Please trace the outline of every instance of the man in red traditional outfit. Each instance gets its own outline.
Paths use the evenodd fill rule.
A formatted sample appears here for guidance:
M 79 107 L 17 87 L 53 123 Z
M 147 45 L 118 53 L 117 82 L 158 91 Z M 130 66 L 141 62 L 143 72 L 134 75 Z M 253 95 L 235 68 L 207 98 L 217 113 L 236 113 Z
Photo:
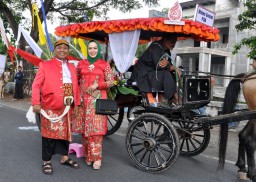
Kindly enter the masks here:
M 77 75 L 75 66 L 68 62 L 67 57 L 69 53 L 69 43 L 65 40 L 58 40 L 54 45 L 55 57 L 51 60 L 40 63 L 38 72 L 37 73 L 32 86 L 32 104 L 34 112 L 41 112 L 41 124 L 42 146 L 42 157 L 43 163 L 42 170 L 44 174 L 52 174 L 53 170 L 51 164 L 52 155 L 57 154 L 62 155 L 61 160 L 61 164 L 67 165 L 74 168 L 79 168 L 79 165 L 68 157 L 69 142 L 72 136 L 70 121 L 70 112 L 65 114 L 66 110 L 71 104 L 75 106 L 74 111 L 75 115 L 77 112 L 77 106 L 80 105 L 80 93 L 78 87 Z M 56 116 L 61 119 L 56 120 Z M 73 99 L 74 104 L 71 103 Z

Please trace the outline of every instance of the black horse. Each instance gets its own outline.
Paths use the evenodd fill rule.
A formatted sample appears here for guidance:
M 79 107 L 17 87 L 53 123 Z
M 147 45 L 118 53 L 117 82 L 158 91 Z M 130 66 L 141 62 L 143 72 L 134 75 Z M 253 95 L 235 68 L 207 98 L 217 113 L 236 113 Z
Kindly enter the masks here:
M 254 155 L 256 147 L 256 118 L 248 121 L 246 125 L 241 131 L 238 136 L 239 136 L 239 142 L 238 157 L 236 165 L 239 169 L 238 172 L 241 180 L 242 179 L 250 178 L 253 182 L 256 182 L 256 178 L 255 161 Z M 234 112 L 235 106 L 237 102 L 238 96 L 241 89 L 241 84 L 242 86 L 243 93 L 246 102 L 248 106 L 249 110 L 256 110 L 256 74 L 248 74 L 242 73 L 237 75 L 232 79 L 227 88 L 224 99 L 223 108 L 223 114 L 226 114 Z M 221 124 L 220 128 L 219 155 L 219 164 L 218 168 L 223 170 L 225 162 L 226 149 L 228 136 L 228 123 L 224 123 L 226 124 Z M 248 169 L 247 171 L 246 166 L 245 155 L 247 158 Z

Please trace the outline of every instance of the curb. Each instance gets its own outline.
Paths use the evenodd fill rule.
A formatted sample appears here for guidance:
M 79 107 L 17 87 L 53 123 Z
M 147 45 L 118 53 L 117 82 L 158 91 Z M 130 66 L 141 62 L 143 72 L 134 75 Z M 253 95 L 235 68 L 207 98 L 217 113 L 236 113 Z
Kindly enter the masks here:
M 4 105 L 5 106 L 10 107 L 21 110 L 26 111 L 28 110 L 31 105 L 30 102 L 30 98 L 26 98 L 19 100 L 14 100 L 12 95 L 5 95 L 5 98 L 0 100 L 0 105 Z

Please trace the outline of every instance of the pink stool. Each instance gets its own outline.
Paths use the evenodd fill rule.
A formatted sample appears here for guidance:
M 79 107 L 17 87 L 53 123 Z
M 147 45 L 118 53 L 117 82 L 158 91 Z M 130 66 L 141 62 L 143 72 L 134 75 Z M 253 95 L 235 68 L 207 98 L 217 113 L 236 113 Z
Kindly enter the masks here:
M 76 143 L 70 143 L 69 146 L 69 154 L 70 154 L 75 152 L 76 154 L 76 156 L 77 158 L 84 157 L 84 150 L 82 146 L 82 144 Z

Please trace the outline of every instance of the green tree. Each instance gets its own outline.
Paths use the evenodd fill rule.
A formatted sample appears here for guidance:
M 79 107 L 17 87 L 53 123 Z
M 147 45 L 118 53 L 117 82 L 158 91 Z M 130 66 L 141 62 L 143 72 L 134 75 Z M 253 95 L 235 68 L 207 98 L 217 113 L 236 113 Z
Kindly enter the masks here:
M 244 3 L 245 9 L 245 11 L 241 14 L 238 16 L 239 24 L 238 24 L 235 26 L 238 31 L 249 30 L 255 30 L 256 22 L 256 1 L 254 0 L 250 1 L 246 1 L 246 3 Z M 248 56 L 251 58 L 256 55 L 256 36 L 251 36 L 253 37 L 245 38 L 244 38 L 238 43 L 234 46 L 233 51 L 232 53 L 235 54 L 240 50 L 242 46 L 246 46 L 250 48 L 251 51 L 250 51 Z
M 142 44 L 138 46 L 136 53 L 136 57 L 139 58 L 140 58 L 146 49 L 147 49 L 148 45 L 149 44 Z
M 141 8 L 145 5 L 152 6 L 158 5 L 158 0 L 98 0 L 44 0 L 44 6 L 45 12 L 47 19 L 53 21 L 53 18 L 56 17 L 63 23 L 69 23 L 89 21 L 94 17 L 99 17 L 103 19 L 108 19 L 106 15 L 108 11 L 113 8 L 122 11 L 123 13 L 128 12 L 132 10 Z M 31 28 L 32 22 L 31 23 L 32 15 L 32 3 L 35 0 L 0 0 L 0 16 L 6 24 L 8 22 L 8 28 L 13 34 L 16 39 L 18 32 L 18 25 L 23 22 L 23 27 L 26 27 L 27 29 Z M 31 84 L 33 80 L 33 66 L 25 61 L 24 62 L 24 72 L 26 77 L 25 88 L 31 88 Z M 30 35 L 37 43 L 39 39 L 37 23 L 37 19 L 35 17 L 35 26 L 31 30 Z M 23 38 L 20 40 L 19 47 L 23 50 L 25 50 L 26 44 L 25 40 Z M 39 9 L 39 14 L 41 22 L 43 22 L 42 9 Z M 24 12 L 26 12 L 31 15 L 24 15 Z

